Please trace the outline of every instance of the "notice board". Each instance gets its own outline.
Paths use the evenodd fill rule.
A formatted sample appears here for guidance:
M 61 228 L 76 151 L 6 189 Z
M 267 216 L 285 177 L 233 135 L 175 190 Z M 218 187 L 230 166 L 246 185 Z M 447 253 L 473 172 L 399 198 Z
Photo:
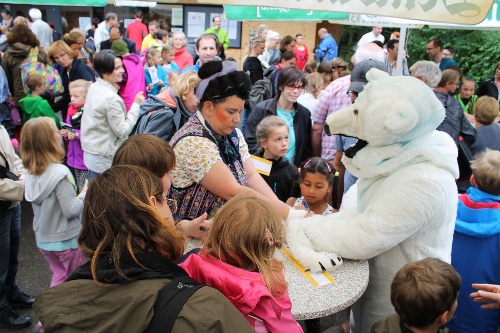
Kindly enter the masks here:
M 197 37 L 205 32 L 205 30 L 213 25 L 212 21 L 213 17 L 218 16 L 221 18 L 221 28 L 227 31 L 230 42 L 230 48 L 241 48 L 241 21 L 229 20 L 225 19 L 223 13 L 223 6 L 196 6 L 184 5 L 184 31 L 190 43 L 194 42 Z

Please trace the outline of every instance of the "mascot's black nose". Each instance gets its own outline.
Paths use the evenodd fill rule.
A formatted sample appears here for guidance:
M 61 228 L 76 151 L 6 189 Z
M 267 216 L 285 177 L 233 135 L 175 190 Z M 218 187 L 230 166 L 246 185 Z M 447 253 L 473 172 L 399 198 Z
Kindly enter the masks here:
M 330 133 L 329 125 L 325 123 L 324 128 L 325 133 L 329 136 L 331 136 L 331 131 Z

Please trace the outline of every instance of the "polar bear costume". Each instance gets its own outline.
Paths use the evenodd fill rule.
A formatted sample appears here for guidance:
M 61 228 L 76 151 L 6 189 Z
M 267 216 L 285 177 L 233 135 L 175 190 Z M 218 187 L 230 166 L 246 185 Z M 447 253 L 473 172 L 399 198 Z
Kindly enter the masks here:
M 444 120 L 445 110 L 430 88 L 416 78 L 405 76 L 390 76 L 376 69 L 371 69 L 366 76 L 369 82 L 354 104 L 330 115 L 326 120 L 326 127 L 333 134 L 342 134 L 359 138 L 360 148 L 352 158 L 344 157 L 345 167 L 360 180 L 345 194 L 341 210 L 336 214 L 291 220 L 287 225 L 287 240 L 292 253 L 306 268 L 315 271 L 327 270 L 338 264 L 337 255 L 350 259 L 368 259 L 370 269 L 369 282 L 365 294 L 352 306 L 351 332 L 368 333 L 375 322 L 391 314 L 394 310 L 390 302 L 390 285 L 395 274 L 404 264 L 428 257 L 435 257 L 450 263 L 452 242 L 458 196 L 455 180 L 458 176 L 457 147 L 449 134 L 434 130 Z

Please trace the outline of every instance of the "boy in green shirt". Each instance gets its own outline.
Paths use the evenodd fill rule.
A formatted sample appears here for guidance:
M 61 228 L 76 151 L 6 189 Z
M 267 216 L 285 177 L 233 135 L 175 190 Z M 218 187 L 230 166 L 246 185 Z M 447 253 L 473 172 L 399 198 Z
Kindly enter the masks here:
M 53 118 L 55 122 L 58 129 L 61 129 L 60 121 L 59 119 L 49 104 L 48 101 L 41 97 L 46 91 L 46 79 L 42 76 L 37 74 L 33 74 L 29 76 L 27 81 L 27 85 L 30 91 L 30 94 L 20 100 L 19 99 L 19 104 L 24 111 L 23 116 L 23 123 L 26 123 L 30 119 L 45 116 Z

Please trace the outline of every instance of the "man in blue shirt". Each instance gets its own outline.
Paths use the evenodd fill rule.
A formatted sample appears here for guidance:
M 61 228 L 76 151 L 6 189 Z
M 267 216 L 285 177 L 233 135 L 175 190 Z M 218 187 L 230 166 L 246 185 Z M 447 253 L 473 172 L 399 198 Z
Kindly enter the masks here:
M 443 71 L 448 68 L 454 66 L 458 66 L 457 62 L 453 59 L 444 57 L 442 52 L 443 44 L 441 40 L 437 38 L 430 40 L 427 44 L 426 52 L 429 56 L 439 67 L 441 71 Z
M 319 36 L 321 40 L 318 46 L 315 51 L 315 60 L 318 60 L 320 62 L 329 62 L 333 59 L 337 57 L 338 53 L 338 48 L 337 44 L 335 40 L 332 36 L 325 28 L 321 28 L 318 32 L 318 36 Z

